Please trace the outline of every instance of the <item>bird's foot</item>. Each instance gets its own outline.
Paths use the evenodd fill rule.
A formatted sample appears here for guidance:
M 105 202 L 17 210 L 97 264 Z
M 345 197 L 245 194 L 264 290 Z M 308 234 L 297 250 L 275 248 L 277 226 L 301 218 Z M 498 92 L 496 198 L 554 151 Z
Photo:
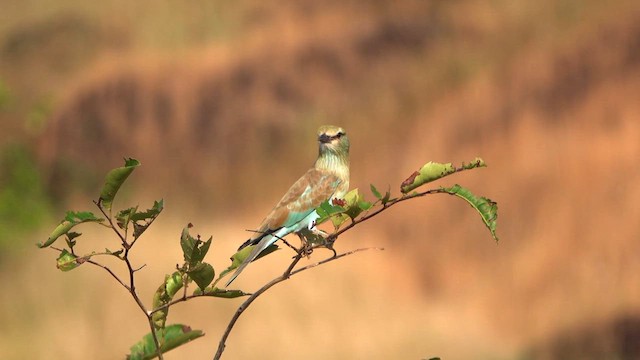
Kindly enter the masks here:
M 304 246 L 303 246 L 301 250 L 301 254 L 307 257 L 307 259 L 309 259 L 313 251 L 313 246 L 312 246 L 308 244 Z
M 308 238 L 309 235 L 314 236 L 316 235 L 314 234 L 309 234 L 297 233 L 301 241 L 301 248 L 297 251 L 298 255 L 307 256 L 305 257 L 309 258 L 314 248 L 314 239 L 312 239 Z

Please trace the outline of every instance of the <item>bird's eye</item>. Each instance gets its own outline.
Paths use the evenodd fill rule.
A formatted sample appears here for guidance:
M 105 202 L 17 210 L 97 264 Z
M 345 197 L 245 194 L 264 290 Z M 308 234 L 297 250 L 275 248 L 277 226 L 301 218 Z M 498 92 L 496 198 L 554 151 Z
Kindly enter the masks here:
M 339 132 L 334 136 L 339 139 L 340 138 L 345 134 L 343 132 Z

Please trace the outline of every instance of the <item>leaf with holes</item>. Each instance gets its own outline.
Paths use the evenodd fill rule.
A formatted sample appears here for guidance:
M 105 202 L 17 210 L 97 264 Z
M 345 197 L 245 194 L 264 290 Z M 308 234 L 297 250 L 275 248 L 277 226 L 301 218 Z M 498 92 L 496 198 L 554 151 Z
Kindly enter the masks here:
M 152 304 L 154 309 L 160 308 L 160 307 L 165 305 L 171 301 L 176 293 L 183 287 L 183 274 L 177 271 L 170 275 L 166 275 L 163 283 L 158 288 L 154 294 Z M 152 316 L 153 322 L 156 329 L 160 329 L 164 328 L 169 309 L 168 307 L 156 312 Z
M 461 167 L 459 168 L 454 167 L 451 163 L 444 163 L 428 162 L 401 183 L 401 192 L 405 194 L 425 184 L 439 179 L 457 172 L 486 166 L 485 162 L 480 158 L 477 158 L 468 164 L 463 163 Z
M 64 272 L 72 270 L 81 265 L 78 261 L 78 257 L 72 254 L 65 249 L 63 249 L 60 254 L 60 255 L 57 259 L 57 265 L 56 263 L 57 268 Z
M 154 205 L 149 209 L 143 212 L 135 212 L 131 215 L 130 219 L 133 223 L 134 231 L 134 238 L 139 238 L 142 234 L 151 224 L 163 210 L 163 201 L 162 199 L 159 201 L 154 201 Z
M 183 251 L 183 255 L 184 259 L 189 265 L 193 266 L 202 261 L 206 255 L 210 247 L 212 240 L 211 236 L 206 242 L 201 240 L 200 240 L 199 236 L 197 239 L 192 237 L 189 232 L 189 229 L 194 226 L 192 224 L 188 224 L 182 231 L 180 243 Z
M 160 345 L 160 349 L 163 354 L 175 348 L 205 335 L 201 330 L 193 330 L 188 326 L 180 324 L 172 324 L 161 330 L 156 333 Z M 130 348 L 131 352 L 126 358 L 128 360 L 149 360 L 158 357 L 157 349 L 151 333 L 148 333 L 137 343 Z

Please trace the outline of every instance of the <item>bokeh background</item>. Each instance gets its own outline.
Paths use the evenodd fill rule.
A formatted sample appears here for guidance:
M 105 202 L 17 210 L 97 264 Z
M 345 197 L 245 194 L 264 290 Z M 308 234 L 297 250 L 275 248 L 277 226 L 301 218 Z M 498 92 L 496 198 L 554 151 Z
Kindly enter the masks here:
M 365 252 L 296 276 L 259 299 L 242 317 L 228 341 L 226 359 L 421 359 L 439 355 L 445 359 L 640 359 L 640 206 L 640 8 L 635 0 L 357 1 L 154 1 L 2 0 L 0 14 L 0 284 L 0 359 L 117 359 L 148 330 L 143 317 L 126 293 L 99 268 L 85 266 L 66 274 L 55 269 L 55 251 L 37 250 L 33 243 L 43 240 L 68 209 L 91 210 L 106 170 L 121 165 L 123 157 L 135 157 L 142 162 L 116 201 L 120 208 L 164 198 L 166 209 L 138 245 L 132 260 L 147 267 L 138 273 L 140 294 L 148 304 L 161 279 L 180 261 L 179 234 L 186 222 L 195 223 L 194 232 L 215 238 L 208 259 L 220 270 L 228 265 L 228 257 L 316 156 L 315 128 L 323 123 L 339 124 L 348 130 L 352 144 L 352 185 L 366 191 L 371 183 L 397 192 L 400 181 L 428 160 L 459 163 L 481 155 L 490 166 L 441 180 L 442 185 L 459 183 L 498 202 L 500 244 L 496 245 L 471 207 L 451 197 L 435 196 L 405 203 L 339 238 L 338 250 L 384 245 L 385 252 Z M 166 359 L 211 358 L 224 327 L 240 301 L 199 299 L 173 308 L 169 320 L 205 330 L 207 336 L 166 355 Z M 280 272 L 290 255 L 283 250 L 251 266 L 235 284 L 249 292 Z M 111 234 L 85 226 L 81 245 L 91 250 L 118 246 Z

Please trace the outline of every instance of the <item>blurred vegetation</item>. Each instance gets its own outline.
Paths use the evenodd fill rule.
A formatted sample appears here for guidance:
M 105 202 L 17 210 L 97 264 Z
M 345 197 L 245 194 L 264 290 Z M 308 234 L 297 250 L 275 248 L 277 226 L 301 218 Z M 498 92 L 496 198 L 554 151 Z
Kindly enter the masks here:
M 31 151 L 20 144 L 10 144 L 0 150 L 0 259 L 5 256 L 9 256 L 14 249 L 29 245 L 30 241 L 25 241 L 25 235 L 31 235 L 50 219 L 51 206 L 33 155 Z
M 11 94 L 7 84 L 0 78 L 0 111 L 4 111 L 9 106 L 11 99 Z

